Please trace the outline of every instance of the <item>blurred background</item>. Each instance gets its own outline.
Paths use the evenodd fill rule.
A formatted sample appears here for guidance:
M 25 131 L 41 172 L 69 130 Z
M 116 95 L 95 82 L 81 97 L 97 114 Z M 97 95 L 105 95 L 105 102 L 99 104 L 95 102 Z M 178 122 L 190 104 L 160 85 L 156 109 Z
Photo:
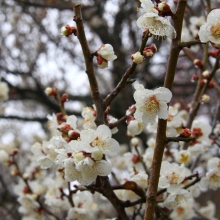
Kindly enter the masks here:
M 0 73 L 1 81 L 7 82 L 10 88 L 9 100 L 0 103 L 0 145 L 15 145 L 25 154 L 33 143 L 47 138 L 49 134 L 47 126 L 47 115 L 59 112 L 59 107 L 53 99 L 45 95 L 44 91 L 46 87 L 53 87 L 58 89 L 61 94 L 65 93 L 69 94 L 69 100 L 65 105 L 68 114 L 74 114 L 80 117 L 82 109 L 87 106 L 92 107 L 92 103 L 89 86 L 85 72 L 85 66 L 80 45 L 76 37 L 72 36 L 67 38 L 60 35 L 60 29 L 67 24 L 75 25 L 73 19 L 74 14 L 73 7 L 78 1 L 46 0 L 0 0 Z M 112 45 L 118 58 L 109 64 L 108 69 L 98 69 L 94 61 L 95 71 L 103 99 L 110 93 L 120 80 L 125 71 L 132 63 L 130 55 L 138 51 L 140 44 L 143 30 L 137 28 L 136 20 L 142 14 L 136 10 L 141 6 L 138 0 L 81 0 L 85 29 L 91 52 L 95 52 L 104 42 Z M 184 110 L 192 99 L 196 84 L 192 80 L 192 76 L 200 71 L 194 67 L 192 59 L 203 59 L 203 45 L 185 49 L 180 55 L 173 88 L 173 97 L 171 105 L 179 102 Z M 146 45 L 153 43 L 157 46 L 158 52 L 151 58 L 138 65 L 133 76 L 137 82 L 142 83 L 147 89 L 153 89 L 163 85 L 170 45 L 169 39 L 156 39 L 151 37 Z M 0 165 L 0 213 L 4 213 L 5 217 L 0 216 L 0 219 L 21 219 L 15 197 L 12 191 L 12 181 L 7 169 Z M 185 19 L 185 30 L 183 38 L 189 40 L 193 40 L 199 27 L 190 23 L 190 16 L 205 16 L 206 1 L 188 1 Z M 133 86 L 129 85 L 123 90 L 111 104 L 110 114 L 118 119 L 124 116 L 128 107 L 134 104 L 133 95 Z M 211 121 L 210 112 L 213 116 L 219 108 L 219 94 L 217 90 L 210 90 L 211 102 L 202 106 L 199 114 L 205 115 Z M 122 123 L 119 127 L 119 132 L 113 136 L 122 144 L 128 144 L 130 140 L 126 134 L 126 124 Z M 143 133 L 140 137 L 146 147 L 147 134 Z M 204 201 L 210 199 L 215 200 L 213 193 L 206 195 Z M 175 11 L 176 1 L 167 1 Z M 212 1 L 213 6 L 220 7 L 220 2 Z M 210 59 L 208 66 L 210 70 L 214 61 Z M 216 80 L 220 83 L 219 71 L 216 76 Z M 219 121 L 219 111 L 216 117 Z

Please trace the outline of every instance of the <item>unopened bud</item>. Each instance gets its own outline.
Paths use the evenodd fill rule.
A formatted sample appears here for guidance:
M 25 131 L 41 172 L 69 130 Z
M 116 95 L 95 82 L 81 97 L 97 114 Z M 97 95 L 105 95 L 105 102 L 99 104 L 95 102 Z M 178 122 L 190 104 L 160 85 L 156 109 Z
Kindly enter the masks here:
M 219 49 L 215 50 L 214 50 L 210 52 L 208 52 L 208 55 L 215 58 L 217 57 L 220 51 Z
M 28 186 L 24 186 L 23 190 L 21 191 L 25 194 L 30 193 L 30 190 Z
M 56 96 L 57 93 L 55 88 L 47 87 L 45 90 L 46 95 L 51 96 Z
M 190 137 L 192 133 L 190 129 L 186 128 L 182 130 L 180 134 L 180 137 L 186 137 L 186 138 Z
M 24 173 L 22 176 L 23 179 L 27 180 L 29 178 L 29 174 L 28 173 Z
M 211 88 L 209 89 L 214 88 L 214 81 L 212 79 L 209 83 L 208 88 Z
M 138 138 L 135 137 L 131 139 L 131 145 L 135 147 L 137 147 L 138 146 L 140 142 Z
M 104 68 L 108 67 L 108 61 L 99 55 L 97 57 L 97 64 L 99 68 L 104 69 Z
M 208 103 L 210 100 L 210 96 L 209 96 L 205 94 L 203 94 L 201 98 L 201 102 L 204 103 Z
M 191 81 L 194 82 L 198 80 L 199 78 L 199 76 L 195 74 L 193 74 Z
M 58 129 L 59 130 L 62 132 L 69 132 L 67 131 L 71 130 L 71 126 L 68 124 L 61 124 Z
M 65 93 L 64 93 L 61 98 L 61 103 L 63 103 L 67 101 L 68 99 L 68 95 Z
M 70 130 L 68 133 L 68 137 L 72 140 L 77 140 L 80 136 L 81 135 L 77 132 L 73 130 Z
M 202 74 L 202 76 L 206 79 L 208 79 L 210 76 L 210 72 L 207 70 L 205 70 Z
M 13 176 L 15 176 L 19 174 L 19 171 L 17 169 L 13 169 L 13 171 L 12 169 L 10 174 Z
M 201 79 L 200 86 L 202 87 L 208 82 L 206 81 L 208 80 L 204 79 L 202 81 Z
M 99 150 L 92 152 L 92 154 L 91 155 L 93 159 L 97 160 L 101 160 L 103 158 L 103 154 L 101 150 Z
M 147 49 L 143 51 L 143 55 L 146 57 L 152 57 L 154 54 L 152 50 L 151 49 Z
M 133 159 L 131 159 L 134 164 L 140 162 L 139 156 L 135 154 L 134 154 L 132 158 Z
M 170 11 L 170 7 L 166 2 L 162 2 L 158 4 L 158 10 L 162 12 L 169 12 Z
M 203 64 L 201 60 L 197 59 L 196 58 L 193 62 L 196 67 L 198 67 L 202 68 L 203 66 Z
M 66 26 L 61 28 L 61 33 L 59 33 L 63 36 L 68 37 L 73 34 L 76 36 L 77 32 L 77 30 L 74 26 L 66 25 Z
M 72 156 L 73 156 L 76 161 L 78 162 L 82 161 L 85 157 L 83 154 L 83 152 L 73 152 Z
M 144 58 L 141 54 L 140 52 L 136 52 L 136 53 L 131 55 L 131 59 L 132 59 L 134 63 L 139 64 L 143 62 Z

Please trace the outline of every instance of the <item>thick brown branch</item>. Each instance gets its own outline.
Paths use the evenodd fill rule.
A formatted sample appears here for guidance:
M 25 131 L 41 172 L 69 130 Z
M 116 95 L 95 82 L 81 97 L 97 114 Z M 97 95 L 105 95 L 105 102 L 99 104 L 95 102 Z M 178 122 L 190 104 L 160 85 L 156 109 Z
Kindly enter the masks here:
M 146 208 L 144 220 L 153 220 L 154 218 L 155 209 L 157 193 L 158 184 L 159 180 L 161 164 L 165 145 L 166 143 L 166 127 L 167 121 L 159 118 L 156 140 L 156 145 L 154 154 L 152 164 L 150 171 L 150 177 L 146 203 Z M 172 90 L 173 83 L 177 64 L 178 58 L 180 51 L 179 45 L 181 37 L 182 25 L 185 7 L 186 7 L 187 0 L 180 0 L 177 7 L 177 10 L 174 16 L 174 27 L 177 33 L 177 36 L 172 42 L 169 60 L 165 78 L 164 87 L 168 88 L 168 89 Z
M 89 81 L 91 91 L 91 95 L 94 103 L 96 107 L 97 114 L 96 119 L 95 121 L 97 125 L 104 124 L 105 119 L 104 114 L 105 109 L 105 105 L 103 101 L 100 96 L 97 80 L 94 72 L 93 63 L 93 57 L 90 52 L 85 33 L 84 28 L 81 11 L 81 5 L 78 5 L 74 7 L 75 14 L 74 19 L 75 23 L 76 21 L 77 31 L 77 36 L 81 45 L 81 47 L 83 52 L 84 60 L 85 58 L 86 71 Z

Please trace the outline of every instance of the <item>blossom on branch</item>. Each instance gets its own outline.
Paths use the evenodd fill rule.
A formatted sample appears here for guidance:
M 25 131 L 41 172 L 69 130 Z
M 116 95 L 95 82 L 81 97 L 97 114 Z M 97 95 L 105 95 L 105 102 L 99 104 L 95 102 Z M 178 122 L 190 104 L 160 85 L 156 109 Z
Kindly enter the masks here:
M 141 0 L 141 5 L 145 13 L 142 16 L 138 18 L 137 22 L 137 26 L 140 28 L 148 28 L 150 33 L 153 35 L 160 37 L 164 37 L 169 36 L 167 37 L 175 38 L 176 36 L 176 32 L 174 28 L 169 21 L 165 18 L 158 15 L 158 11 L 155 9 L 154 4 L 150 1 L 152 0 Z
M 168 108 L 167 103 L 169 103 L 171 99 L 172 95 L 171 91 L 165 87 L 161 87 L 156 89 L 152 91 L 153 90 L 144 89 L 143 85 L 137 84 L 135 87 L 136 90 L 134 94 L 134 98 L 136 102 L 136 111 L 134 114 L 135 119 L 141 118 L 145 124 L 149 123 L 154 124 L 157 115 L 159 119 L 160 118 L 163 119 L 167 119 L 168 117 Z
M 201 26 L 199 31 L 198 34 L 201 42 L 205 42 L 203 43 L 210 41 L 216 44 L 220 44 L 220 9 L 216 9 L 214 10 L 213 10 L 209 13 L 207 18 L 207 22 Z
M 112 61 L 116 59 L 117 57 L 114 53 L 113 47 L 109 44 L 104 44 L 97 50 L 96 54 L 97 52 L 97 64 L 99 68 L 106 68 L 108 65 L 108 61 Z

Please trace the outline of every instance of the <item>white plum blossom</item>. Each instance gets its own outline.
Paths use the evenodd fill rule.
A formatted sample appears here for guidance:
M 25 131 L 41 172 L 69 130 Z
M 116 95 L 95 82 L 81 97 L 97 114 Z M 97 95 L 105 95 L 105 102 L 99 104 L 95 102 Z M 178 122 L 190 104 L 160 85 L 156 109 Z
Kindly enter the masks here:
M 68 211 L 71 207 L 71 206 L 67 198 L 62 196 L 62 192 L 61 189 L 63 189 L 67 188 L 67 183 L 63 177 L 63 173 L 58 172 L 57 171 L 56 176 L 53 180 L 50 176 L 50 178 L 46 178 L 44 181 L 45 184 L 48 188 L 44 197 L 45 199 L 45 204 L 56 210 Z
M 93 108 L 89 107 L 87 107 L 83 109 L 82 113 L 83 119 L 84 117 L 83 124 L 83 128 L 86 129 L 96 129 L 97 127 L 94 121 L 95 121 L 96 113 L 96 112 Z
M 148 175 L 143 171 L 140 172 L 131 176 L 130 181 L 133 181 L 139 185 L 137 186 L 139 186 L 143 189 L 145 190 L 147 188 L 148 184 Z
M 177 151 L 175 155 L 174 155 L 176 160 L 178 163 L 182 163 L 186 164 L 190 162 L 191 160 L 191 156 L 192 158 L 191 152 L 188 150 L 179 150 L 181 151 Z
M 206 141 L 208 142 L 209 140 L 209 136 L 211 132 L 212 129 L 209 123 L 206 122 L 201 120 L 194 120 L 192 124 L 192 129 L 191 127 L 192 133 L 197 139 L 197 140 L 202 141 Z
M 131 120 L 129 123 L 127 127 L 128 130 L 130 135 L 133 136 L 135 136 L 141 133 L 145 127 L 146 126 L 143 122 L 141 118 L 137 118 L 139 119 Z
M 96 213 L 97 215 L 98 207 L 96 203 L 95 203 L 91 194 L 92 193 L 85 192 L 81 192 L 74 195 L 73 200 L 75 207 L 71 207 L 73 208 L 69 209 L 68 214 L 66 219 L 68 220 L 77 219 L 83 220 L 92 219 L 97 219 Z
M 47 115 L 48 123 L 48 127 L 53 136 L 61 135 L 60 134 L 60 133 L 58 129 L 59 126 L 56 115 L 54 113 L 51 115 Z
M 43 143 L 42 144 L 38 143 L 34 143 L 36 144 L 32 145 L 31 150 L 34 155 L 35 160 L 36 160 L 43 170 L 44 169 L 45 169 L 56 166 L 55 165 L 55 160 L 58 154 L 58 150 L 65 148 L 67 148 L 67 144 L 61 136 L 55 136 L 51 138 L 50 141 L 43 141 Z
M 109 124 L 114 123 L 118 121 L 118 119 L 113 117 L 114 116 L 108 115 L 107 116 L 107 120 Z M 118 132 L 118 128 L 117 127 L 113 127 L 112 129 L 111 127 L 111 133 L 114 134 Z
M 165 207 L 172 209 L 175 208 L 180 205 L 187 202 L 189 198 L 191 198 L 192 197 L 190 192 L 187 190 L 183 189 L 178 185 L 174 186 L 176 187 L 169 188 L 168 187 L 167 192 L 170 193 L 166 199 L 165 199 L 164 203 Z
M 179 165 L 175 163 L 171 163 L 167 161 L 162 161 L 161 170 L 160 172 L 159 187 L 164 188 L 175 187 L 175 186 L 180 184 L 184 179 L 186 175 L 186 169 L 183 164 L 180 167 Z
M 0 162 L 4 163 L 6 166 L 9 160 L 9 154 L 4 150 L 0 150 Z
M 108 61 L 112 61 L 116 59 L 117 57 L 114 53 L 113 47 L 109 44 L 103 44 L 97 51 L 97 64 L 99 68 L 106 68 L 108 65 Z
M 208 160 L 207 166 L 208 172 L 207 172 L 205 177 L 202 177 L 201 181 L 200 183 L 202 188 L 208 188 L 215 190 L 220 187 L 220 159 L 216 157 L 213 157 Z
M 212 201 L 208 201 L 207 204 L 207 206 L 202 207 L 199 209 L 199 213 L 200 213 L 207 218 L 212 220 L 216 220 L 218 219 L 214 217 L 214 216 L 216 212 L 216 206 Z
M 108 61 L 112 61 L 116 59 L 117 57 L 114 53 L 113 47 L 109 44 L 103 44 L 98 50 L 97 52 L 100 56 Z
M 150 33 L 153 35 L 161 37 L 165 37 L 167 36 L 173 38 L 177 37 L 176 36 L 176 32 L 174 28 L 169 21 L 165 18 L 158 15 L 158 11 L 154 8 L 154 4 L 150 1 L 152 0 L 139 0 L 141 1 L 141 5 L 145 13 L 140 17 L 138 18 L 137 22 L 137 26 L 140 28 L 148 28 Z
M 93 153 L 97 151 L 101 151 L 102 153 L 107 155 L 112 156 L 116 155 L 119 151 L 120 146 L 119 145 L 119 144 L 115 139 L 111 138 L 112 134 L 111 131 L 108 126 L 104 125 L 99 125 L 96 130 L 91 129 L 83 130 L 80 133 L 80 140 L 75 141 L 71 141 L 70 144 L 71 145 L 73 150 L 80 151 L 84 151 L 88 153 Z
M 209 13 L 207 18 L 207 22 L 201 26 L 199 31 L 198 33 L 201 42 L 206 42 L 210 41 L 218 45 L 220 44 L 220 9 L 214 9 Z
M 70 182 L 77 180 L 80 184 L 84 185 L 88 185 L 95 181 L 98 175 L 102 176 L 106 176 L 110 174 L 111 172 L 111 166 L 107 161 L 103 160 L 95 161 L 88 157 L 84 157 L 86 158 L 81 158 L 81 160 L 76 162 L 77 161 L 73 158 L 66 159 L 64 162 L 65 172 L 65 179 Z
M 196 37 L 198 33 L 199 29 L 205 22 L 205 17 L 203 16 L 197 17 L 199 16 L 193 16 L 189 18 L 190 23 L 189 28 L 194 38 L 195 37 Z
M 178 108 L 175 106 L 169 106 L 168 113 L 167 121 L 166 136 L 170 137 L 174 137 L 178 135 L 182 129 L 182 127 L 186 124 L 186 120 L 187 112 L 184 110 L 182 110 L 178 112 Z M 158 123 L 158 117 L 156 117 L 156 123 L 154 124 L 148 124 L 146 128 L 149 133 L 155 133 L 156 135 Z
M 174 209 L 171 214 L 170 217 L 173 220 L 187 220 L 191 219 L 196 216 L 195 212 L 193 208 L 195 208 L 194 205 L 195 207 L 195 202 L 193 198 L 190 198 L 186 201 L 188 202 L 185 202 L 180 205 L 179 205 L 175 208 Z
M 169 118 L 168 117 L 168 108 L 167 103 L 169 103 L 171 99 L 172 95 L 171 91 L 168 89 L 164 87 L 156 88 L 158 89 L 152 90 L 144 89 L 143 85 L 138 84 L 134 86 L 136 90 L 134 94 L 134 98 L 136 102 L 135 107 L 136 105 L 136 111 L 134 114 L 135 119 L 142 118 L 143 122 L 146 124 L 150 123 L 153 124 L 155 123 L 156 116 L 158 116 L 158 118 L 165 119 Z

